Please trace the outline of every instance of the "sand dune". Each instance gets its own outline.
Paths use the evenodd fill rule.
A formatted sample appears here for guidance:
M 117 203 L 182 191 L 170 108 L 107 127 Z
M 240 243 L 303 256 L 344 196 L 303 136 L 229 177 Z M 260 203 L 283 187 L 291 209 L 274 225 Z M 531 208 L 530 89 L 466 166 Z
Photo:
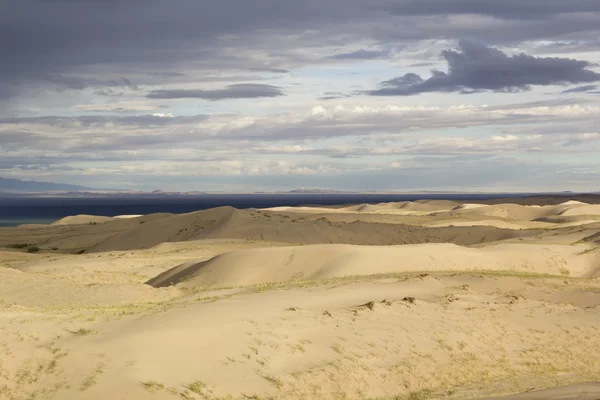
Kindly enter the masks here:
M 97 216 L 81 214 L 82 215 L 70 216 L 66 217 L 52 223 L 52 225 L 69 225 L 92 224 L 103 223 L 115 220 L 116 219 L 129 219 L 143 217 L 143 215 L 120 215 L 112 217 Z
M 180 215 L 166 214 L 114 217 L 74 216 L 53 225 L 0 228 L 0 262 L 0 400 L 211 399 L 450 399 L 480 399 L 526 392 L 506 399 L 594 399 L 600 382 L 600 311 L 600 214 L 597 206 L 583 203 L 590 198 L 543 198 L 536 204 L 533 199 L 518 199 L 523 205 L 502 201 L 477 204 L 440 201 L 422 201 L 334 207 L 283 208 L 238 210 L 226 207 Z M 576 384 L 543 391 L 537 389 Z
M 471 209 L 461 210 L 462 213 L 468 213 L 512 220 L 530 221 L 544 216 L 555 215 L 556 211 L 555 206 L 542 207 L 528 206 L 524 206 L 513 204 L 499 204 Z
M 349 212 L 354 211 L 358 212 L 389 213 L 393 214 L 396 213 L 428 213 L 438 211 L 449 210 L 457 206 L 458 203 L 453 201 L 437 200 L 430 200 L 432 201 L 411 202 L 409 201 L 401 202 L 381 203 L 373 205 L 365 204 L 338 209 L 339 210 Z
M 568 201 L 553 205 L 544 206 L 536 205 L 498 204 L 490 205 L 474 203 L 459 203 L 451 201 L 431 201 L 427 202 L 414 202 L 382 203 L 373 205 L 367 204 L 338 208 L 310 207 L 279 207 L 264 209 L 266 211 L 323 214 L 349 213 L 364 214 L 418 215 L 429 215 L 438 216 L 458 214 L 463 215 L 478 215 L 509 220 L 529 221 L 560 216 L 580 216 L 584 215 L 600 217 L 600 205 L 591 205 L 578 201 Z
M 459 203 L 455 201 L 441 200 L 420 200 L 422 201 L 410 202 L 406 202 L 402 205 L 401 209 L 407 209 L 415 211 L 430 211 L 430 212 L 455 208 Z
M 592 215 L 600 216 L 600 205 L 589 205 L 579 202 L 566 202 L 561 204 L 553 206 L 534 206 L 530 205 L 526 206 L 513 204 L 502 204 L 480 207 L 472 208 L 465 212 L 514 220 L 529 221 L 557 216 L 569 216 Z
M 483 204 L 465 203 L 457 206 L 452 209 L 453 211 L 458 210 L 473 209 L 483 207 L 487 207 L 485 206 L 487 205 Z
M 570 305 L 571 299 L 591 293 L 577 280 L 565 282 L 563 278 L 548 281 L 499 276 L 489 280 L 481 277 L 432 275 L 407 277 L 403 280 L 372 280 L 332 286 L 322 285 L 266 291 L 196 293 L 158 311 L 141 309 L 124 318 L 114 318 L 119 309 L 104 310 L 80 309 L 85 315 L 97 317 L 93 322 L 75 318 L 51 328 L 38 341 L 23 334 L 22 348 L 30 349 L 43 344 L 35 358 L 13 356 L 10 360 L 23 359 L 21 367 L 35 382 L 21 385 L 22 398 L 42 389 L 46 399 L 97 399 L 116 398 L 125 392 L 130 399 L 224 398 L 309 398 L 313 399 L 354 398 L 359 391 L 373 398 L 428 399 L 477 399 L 493 393 L 513 393 L 545 385 L 550 381 L 560 384 L 592 379 L 599 374 L 595 364 L 600 356 L 599 348 L 589 345 L 600 321 L 597 311 L 600 301 L 593 293 Z M 17 343 L 17 325 L 10 324 L 0 342 Z M 33 327 L 22 322 L 20 329 Z
M 534 221 L 509 221 L 494 219 L 484 219 L 480 220 L 475 220 L 459 221 L 453 220 L 445 222 L 431 224 L 426 226 L 433 228 L 440 227 L 449 227 L 484 226 L 493 227 L 501 229 L 547 229 L 556 227 L 557 224 L 548 222 Z M 571 224 L 562 224 L 562 226 L 569 226 L 580 225 L 580 223 L 576 222 Z M 588 221 L 582 221 L 581 224 L 587 223 Z M 590 221 L 592 223 L 598 221 Z
M 535 221 L 545 222 L 557 224 L 561 224 L 576 223 L 582 221 L 600 221 L 600 215 L 591 216 L 589 215 L 566 215 L 560 214 L 558 215 L 554 215 L 545 217 L 537 218 Z
M 463 226 L 487 226 L 502 229 L 555 229 L 581 226 L 591 224 L 596 224 L 600 223 L 600 216 L 596 219 L 588 219 L 588 215 L 574 217 L 556 217 L 542 218 L 531 221 L 520 221 L 514 220 L 510 221 L 494 219 L 471 220 L 463 221 L 457 221 L 453 220 L 446 222 L 423 225 L 432 228 L 436 227 Z
M 89 252 L 146 248 L 165 242 L 217 238 L 235 238 L 253 240 L 276 241 L 297 244 L 337 243 L 379 245 L 408 244 L 434 242 L 440 243 L 445 242 L 468 245 L 487 241 L 536 235 L 536 231 L 519 231 L 489 227 L 477 227 L 431 228 L 407 225 L 356 221 L 349 223 L 332 222 L 324 217 L 314 220 L 303 219 L 284 214 L 260 211 L 240 210 L 225 207 L 217 209 L 203 211 L 159 219 L 123 232 L 90 247 Z
M 558 205 L 567 205 L 565 206 L 574 205 L 588 205 L 590 204 L 581 201 L 573 200 L 568 200 L 570 201 L 563 202 Z
M 147 285 L 115 284 L 106 285 L 96 284 L 83 284 L 74 282 L 61 278 L 56 278 L 43 274 L 24 273 L 13 269 L 3 269 L 0 273 L 0 303 L 29 308 L 43 307 L 48 308 L 57 308 L 72 307 L 75 303 L 80 307 L 87 307 L 91 306 L 104 307 L 129 304 L 135 302 L 163 301 L 178 295 L 178 291 L 167 288 L 161 291 L 151 290 Z
M 573 202 L 589 204 L 596 204 L 600 203 L 600 196 L 597 194 L 568 194 L 564 195 L 537 195 L 513 198 L 495 198 L 484 200 L 478 200 L 479 203 L 492 205 L 495 204 L 508 204 L 531 205 L 545 206 L 552 205 L 557 205 L 570 202 Z
M 557 215 L 567 216 L 571 216 L 592 215 L 596 216 L 600 215 L 600 205 L 584 205 L 572 208 L 568 208 L 561 212 Z
M 81 214 L 83 215 L 69 216 L 61 219 L 52 223 L 52 225 L 73 225 L 84 224 L 101 223 L 110 221 L 114 218 L 99 216 L 85 215 Z
M 586 253 L 589 247 L 585 245 L 571 246 L 505 245 L 475 249 L 449 244 L 422 244 L 424 245 L 380 246 L 323 245 L 256 249 L 227 253 L 199 263 L 186 263 L 162 274 L 147 283 L 153 286 L 162 287 L 177 284 L 181 287 L 208 286 L 241 286 L 293 280 L 305 280 L 344 277 L 345 276 L 399 273 L 414 271 L 489 271 L 511 271 L 581 277 L 595 277 L 600 271 L 600 256 L 592 252 Z
M 59 251 L 79 251 L 94 252 L 148 248 L 162 243 L 204 239 L 231 238 L 253 240 L 286 242 L 292 244 L 308 244 L 329 243 L 367 245 L 387 245 L 448 242 L 463 245 L 471 245 L 517 238 L 530 238 L 550 234 L 534 230 L 560 229 L 591 224 L 587 229 L 594 229 L 593 223 L 600 222 L 600 215 L 589 214 L 597 211 L 596 206 L 566 202 L 560 205 L 537 207 L 508 204 L 474 206 L 467 204 L 462 206 L 458 203 L 437 201 L 390 203 L 339 208 L 319 208 L 307 207 L 294 210 L 279 208 L 267 210 L 237 210 L 227 207 L 181 215 L 165 214 L 154 214 L 140 217 L 116 218 L 85 216 L 68 217 L 51 226 L 23 226 L 16 229 L 0 228 L 0 245 L 9 244 L 31 243 L 43 249 L 55 248 Z M 361 209 L 373 212 L 356 211 Z
M 372 204 L 363 204 L 344 207 L 333 208 L 319 207 L 275 207 L 262 209 L 262 211 L 272 211 L 302 213 L 320 213 L 324 214 L 343 213 L 377 213 L 388 214 L 409 215 L 413 214 L 418 215 L 426 214 L 437 211 L 447 211 L 459 206 L 459 203 L 453 201 L 439 200 L 411 202 L 410 201 Z
M 51 225 L 24 225 L 14 228 L 4 228 L 0 227 L 0 246 L 19 244 L 33 244 L 43 249 L 48 250 L 52 248 L 56 248 L 60 251 L 76 251 L 86 249 L 121 232 L 131 230 L 140 225 L 172 215 L 173 214 L 151 214 L 139 218 L 121 219 L 113 219 L 105 222 L 94 224 L 85 223 L 81 224 Z

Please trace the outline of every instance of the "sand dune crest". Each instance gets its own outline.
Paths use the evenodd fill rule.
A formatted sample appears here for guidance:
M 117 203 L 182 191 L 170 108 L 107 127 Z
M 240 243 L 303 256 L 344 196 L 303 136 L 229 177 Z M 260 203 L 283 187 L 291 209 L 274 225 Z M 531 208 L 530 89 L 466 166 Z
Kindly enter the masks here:
M 596 254 L 583 254 L 589 247 L 585 245 L 573 246 L 499 245 L 476 249 L 449 244 L 421 244 L 423 245 L 381 246 L 324 245 L 256 249 L 226 253 L 209 260 L 198 263 L 185 263 L 146 282 L 156 288 L 177 284 L 181 287 L 206 286 L 242 286 L 299 279 L 305 280 L 360 275 L 370 275 L 419 271 L 475 271 L 479 270 L 512 271 L 569 276 L 588 276 L 596 274 L 600 259 Z

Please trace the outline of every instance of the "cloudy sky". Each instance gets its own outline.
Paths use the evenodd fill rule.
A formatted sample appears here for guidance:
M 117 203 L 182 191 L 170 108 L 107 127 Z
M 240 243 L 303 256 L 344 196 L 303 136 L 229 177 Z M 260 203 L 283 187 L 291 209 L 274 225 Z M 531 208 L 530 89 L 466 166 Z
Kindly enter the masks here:
M 175 190 L 244 191 L 319 188 L 370 190 L 484 190 L 489 191 L 600 190 L 600 0 L 307 0 L 0 0 L 0 177 L 80 184 L 94 187 Z

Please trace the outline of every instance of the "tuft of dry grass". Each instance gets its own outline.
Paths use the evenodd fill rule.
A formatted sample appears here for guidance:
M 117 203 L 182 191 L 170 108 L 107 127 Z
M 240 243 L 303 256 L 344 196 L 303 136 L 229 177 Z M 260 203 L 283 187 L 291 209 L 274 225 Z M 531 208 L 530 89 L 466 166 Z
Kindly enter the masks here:
M 262 378 L 266 380 L 274 386 L 279 390 L 281 390 L 283 387 L 283 381 L 279 378 L 276 377 L 272 375 L 261 375 Z
M 97 331 L 93 330 L 94 329 L 81 328 L 75 331 L 67 330 L 74 335 L 79 336 L 89 336 L 87 335 L 97 334 Z
M 103 364 L 99 364 L 93 372 L 89 376 L 85 378 L 80 387 L 80 391 L 85 391 L 89 389 L 93 386 L 97 384 L 98 378 L 104 371 L 104 366 Z
M 432 391 L 427 389 L 422 389 L 424 390 L 421 390 L 409 393 L 407 400 L 427 400 L 432 398 L 433 393 Z
M 150 392 L 153 393 L 164 390 L 165 386 L 163 384 L 153 381 L 146 381 L 148 382 L 143 382 L 141 383 L 144 388 L 145 389 Z

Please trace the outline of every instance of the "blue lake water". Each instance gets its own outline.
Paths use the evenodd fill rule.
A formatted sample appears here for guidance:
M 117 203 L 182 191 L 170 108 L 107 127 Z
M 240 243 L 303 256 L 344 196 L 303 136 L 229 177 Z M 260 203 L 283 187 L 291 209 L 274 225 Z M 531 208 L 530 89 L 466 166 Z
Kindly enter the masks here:
M 112 216 L 128 214 L 171 213 L 185 213 L 222 206 L 230 206 L 241 209 L 250 208 L 262 208 L 280 206 L 322 205 L 327 206 L 333 205 L 409 201 L 421 199 L 443 199 L 470 202 L 493 198 L 521 197 L 528 194 L 503 193 L 499 194 L 351 194 L 302 194 L 287 193 L 283 194 L 212 194 L 188 196 L 123 196 L 101 197 L 46 198 L 32 197 L 0 197 L 0 226 L 16 226 L 20 224 L 40 223 L 46 224 L 70 215 L 84 214 L 104 216 Z

